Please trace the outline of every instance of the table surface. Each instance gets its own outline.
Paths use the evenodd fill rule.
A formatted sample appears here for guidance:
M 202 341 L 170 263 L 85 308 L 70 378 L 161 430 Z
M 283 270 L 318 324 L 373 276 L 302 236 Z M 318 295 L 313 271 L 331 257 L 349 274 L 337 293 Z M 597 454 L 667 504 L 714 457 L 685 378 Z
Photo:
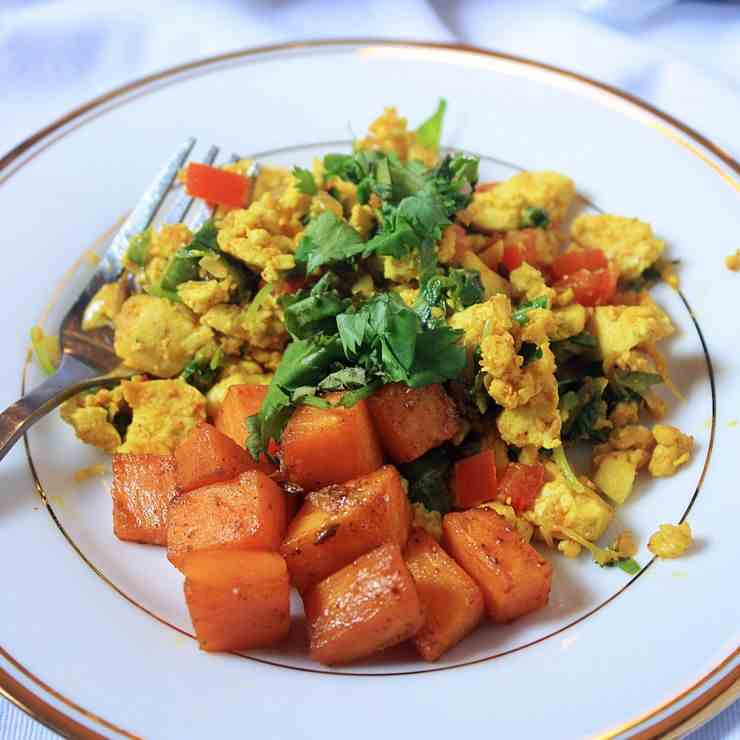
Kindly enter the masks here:
M 235 0 L 145 2 L 141 0 L 99 2 L 95 0 L 4 0 L 0 7 L 0 121 L 0 155 L 32 133 L 86 100 L 135 78 L 181 62 L 234 49 L 298 39 L 352 37 L 361 27 L 363 36 L 465 42 L 519 55 L 561 66 L 620 87 L 683 119 L 740 159 L 740 145 L 735 128 L 740 115 L 740 1 L 674 2 L 670 0 L 444 0 L 369 0 L 364 3 L 346 3 L 339 0 L 316 0 L 307 14 L 305 2 L 246 3 Z M 5 740 L 48 740 L 56 735 L 0 699 L 0 739 Z M 693 740 L 740 740 L 740 701 L 690 735 Z

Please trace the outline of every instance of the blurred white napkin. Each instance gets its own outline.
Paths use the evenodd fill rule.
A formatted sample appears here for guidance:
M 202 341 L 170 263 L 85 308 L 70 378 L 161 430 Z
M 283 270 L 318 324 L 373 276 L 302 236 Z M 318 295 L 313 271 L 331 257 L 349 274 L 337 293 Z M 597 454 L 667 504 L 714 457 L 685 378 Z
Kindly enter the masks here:
M 362 3 L 343 0 L 176 0 L 115 2 L 111 0 L 0 0 L 0 155 L 68 110 L 120 84 L 175 64 L 234 49 L 298 39 L 360 36 L 466 42 L 536 59 L 583 73 L 631 92 L 683 120 L 740 158 L 737 128 L 740 117 L 740 4 L 736 2 L 677 2 L 666 0 L 371 0 Z M 13 740 L 52 737 L 50 733 L 0 700 L 0 739 Z M 737 704 L 696 734 L 694 740 L 740 737 L 740 709 Z

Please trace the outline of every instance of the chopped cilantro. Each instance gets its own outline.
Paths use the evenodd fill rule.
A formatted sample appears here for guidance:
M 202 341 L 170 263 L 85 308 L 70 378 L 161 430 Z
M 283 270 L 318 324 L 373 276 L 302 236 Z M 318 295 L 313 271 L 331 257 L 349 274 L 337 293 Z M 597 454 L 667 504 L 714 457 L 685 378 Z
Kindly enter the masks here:
M 292 171 L 296 187 L 301 193 L 312 196 L 317 194 L 318 190 L 313 174 L 309 170 L 296 166 L 295 166 Z
M 425 148 L 436 150 L 439 148 L 446 105 L 446 100 L 442 98 L 439 102 L 435 112 L 417 128 L 416 135 L 418 143 Z
M 143 231 L 133 236 L 129 241 L 129 246 L 126 255 L 130 261 L 139 266 L 145 266 L 148 258 L 151 240 L 151 228 L 148 228 Z
M 543 295 L 532 300 L 523 302 L 512 313 L 512 319 L 522 326 L 526 325 L 529 321 L 529 312 L 534 309 L 546 309 L 548 306 L 548 299 Z
M 538 207 L 530 207 L 525 209 L 523 213 L 521 227 L 524 228 L 545 228 L 549 225 L 550 221 L 549 215 L 546 209 Z
M 295 255 L 296 262 L 304 266 L 306 274 L 310 275 L 316 271 L 319 267 L 349 260 L 363 252 L 366 246 L 359 234 L 355 229 L 340 219 L 331 211 L 325 211 L 317 218 L 309 223 L 301 240 Z

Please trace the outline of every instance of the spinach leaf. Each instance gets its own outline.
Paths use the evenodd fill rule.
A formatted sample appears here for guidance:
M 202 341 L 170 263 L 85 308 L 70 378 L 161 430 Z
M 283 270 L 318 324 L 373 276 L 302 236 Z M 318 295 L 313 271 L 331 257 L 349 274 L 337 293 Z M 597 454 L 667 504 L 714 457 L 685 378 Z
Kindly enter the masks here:
M 557 366 L 560 367 L 573 357 L 593 354 L 597 346 L 596 338 L 586 330 L 579 334 L 563 340 L 556 341 L 551 343 L 551 348 L 555 357 Z
M 437 511 L 444 515 L 452 509 L 452 499 L 449 488 L 449 478 L 452 466 L 452 461 L 447 449 L 443 447 L 431 450 L 413 462 L 399 466 L 402 474 L 409 482 L 408 495 L 412 503 L 423 503 L 427 509 Z
M 439 148 L 441 138 L 444 116 L 446 109 L 446 101 L 443 97 L 439 102 L 435 112 L 417 128 L 416 133 L 417 140 L 423 147 L 435 150 Z
M 652 386 L 663 382 L 662 377 L 658 374 L 634 371 L 616 370 L 613 374 L 609 381 L 610 390 L 617 400 L 641 400 L 647 393 Z
M 603 396 L 608 382 L 606 378 L 598 378 L 586 377 L 577 391 L 569 391 L 561 396 L 559 405 L 562 422 L 561 437 L 565 440 L 587 440 L 601 442 L 605 441 L 608 437 L 610 426 L 607 419 L 608 408 L 607 403 Z

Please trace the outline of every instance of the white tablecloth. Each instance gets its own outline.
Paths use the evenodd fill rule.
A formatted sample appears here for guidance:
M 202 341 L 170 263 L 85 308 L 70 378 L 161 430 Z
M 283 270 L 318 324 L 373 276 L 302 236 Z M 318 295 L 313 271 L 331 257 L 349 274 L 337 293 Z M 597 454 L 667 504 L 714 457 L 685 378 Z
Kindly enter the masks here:
M 740 140 L 736 134 L 740 115 L 740 2 L 672 2 L 668 0 L 413 0 L 280 0 L 177 0 L 115 2 L 111 0 L 0 0 L 0 155 L 38 129 L 83 102 L 129 80 L 198 57 L 244 47 L 298 39 L 367 36 L 465 42 L 538 59 L 608 82 L 647 100 L 688 123 L 740 158 Z M 0 699 L 0 739 L 52 738 L 51 733 Z M 736 704 L 696 733 L 691 740 L 740 739 L 740 704 Z

